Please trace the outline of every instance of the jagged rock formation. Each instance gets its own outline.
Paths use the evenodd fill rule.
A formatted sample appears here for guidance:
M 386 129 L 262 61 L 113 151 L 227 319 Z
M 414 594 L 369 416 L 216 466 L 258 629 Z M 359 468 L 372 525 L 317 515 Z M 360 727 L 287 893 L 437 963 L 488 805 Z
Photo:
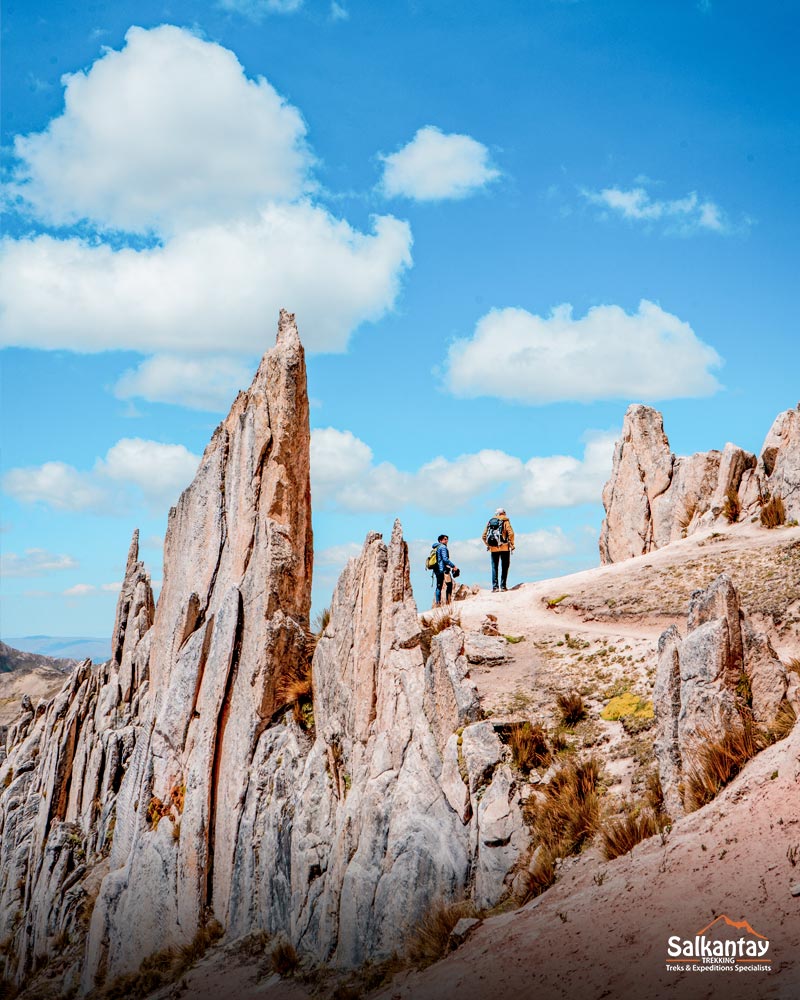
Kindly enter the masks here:
M 329 624 L 319 640 L 313 662 L 315 741 L 309 752 L 289 722 L 265 734 L 247 803 L 237 863 L 244 876 L 230 930 L 236 936 L 256 924 L 272 932 L 285 931 L 299 947 L 323 962 L 347 966 L 387 957 L 400 948 L 435 899 L 461 899 L 471 893 L 494 902 L 508 893 L 511 867 L 528 841 L 511 843 L 497 832 L 502 820 L 483 816 L 479 803 L 497 796 L 507 770 L 500 762 L 504 750 L 490 725 L 497 758 L 478 773 L 447 769 L 449 741 L 459 740 L 452 730 L 477 715 L 476 691 L 466 675 L 462 632 L 454 628 L 432 638 L 427 668 L 424 639 L 410 585 L 407 548 L 397 523 L 388 547 L 376 533 L 368 535 L 361 556 L 346 567 L 334 593 Z M 515 810 L 521 827 L 520 803 L 512 783 L 504 781 L 505 813 Z M 452 795 L 462 797 L 458 810 L 451 803 Z
M 303 661 L 310 603 L 312 545 L 309 474 L 309 435 L 304 354 L 292 315 L 283 312 L 275 347 L 265 355 L 249 389 L 239 395 L 206 449 L 195 478 L 170 513 L 164 552 L 164 582 L 148 643 L 152 699 L 149 713 L 141 720 L 140 748 L 122 783 L 108 877 L 104 880 L 93 916 L 82 988 L 91 989 L 97 977 L 136 969 L 144 956 L 191 940 L 211 912 L 226 927 L 238 902 L 237 852 L 249 785 L 261 738 L 281 704 L 281 683 Z
M 610 563 L 646 553 L 723 519 L 728 493 L 737 494 L 744 516 L 754 514 L 768 494 L 782 496 L 788 518 L 800 518 L 800 407 L 779 414 L 765 440 L 760 459 L 728 442 L 723 450 L 678 457 L 671 453 L 661 414 L 648 406 L 633 403 L 626 412 L 621 436 L 615 448 L 612 473 L 602 492 L 606 515 L 599 540 L 601 563 Z
M 752 716 L 753 723 L 766 727 L 772 724 L 788 693 L 796 700 L 796 685 L 789 690 L 787 674 L 765 634 L 755 632 L 741 610 L 737 594 L 728 576 L 722 573 L 704 590 L 695 591 L 689 604 L 687 634 L 683 639 L 675 625 L 661 635 L 658 646 L 659 656 L 654 691 L 654 707 L 656 719 L 655 749 L 667 811 L 674 819 L 684 814 L 684 779 L 692 767 L 699 746 L 706 740 L 719 740 L 725 733 L 743 725 L 743 715 Z
M 170 513 L 165 549 L 164 583 L 156 610 L 134 534 L 118 606 L 110 662 L 94 669 L 87 661 L 52 702 L 26 710 L 6 734 L 7 759 L 0 766 L 0 896 L 5 976 L 21 982 L 36 962 L 58 950 L 65 933 L 86 946 L 63 976 L 63 991 L 91 992 L 160 950 L 187 945 L 206 922 L 215 918 L 232 939 L 259 929 L 283 935 L 320 961 L 351 967 L 400 949 L 433 901 L 472 898 L 483 908 L 509 894 L 518 859 L 529 844 L 506 747 L 489 723 L 481 722 L 463 632 L 455 627 L 435 636 L 420 625 L 410 586 L 407 548 L 398 523 L 388 546 L 373 532 L 345 570 L 335 592 L 329 624 L 317 642 L 313 660 L 313 706 L 296 704 L 298 683 L 307 673 L 312 550 L 309 475 L 309 433 L 304 358 L 293 316 L 282 312 L 276 346 L 265 355 L 250 388 L 238 397 L 204 453 L 196 478 Z
M 148 681 L 146 661 L 137 658 L 133 637 L 146 634 L 152 622 L 153 598 L 149 578 L 138 556 L 138 536 L 134 534 L 118 614 L 118 624 L 131 627 L 131 637 L 120 644 L 119 657 L 98 667 L 85 660 L 54 699 L 34 707 L 29 698 L 23 699 L 22 712 L 5 734 L 0 774 L 0 938 L 5 944 L 5 977 L 21 980 L 38 959 L 52 954 L 56 942 L 84 936 L 93 898 L 105 869 L 114 830 L 121 783 L 141 737 L 140 717 Z

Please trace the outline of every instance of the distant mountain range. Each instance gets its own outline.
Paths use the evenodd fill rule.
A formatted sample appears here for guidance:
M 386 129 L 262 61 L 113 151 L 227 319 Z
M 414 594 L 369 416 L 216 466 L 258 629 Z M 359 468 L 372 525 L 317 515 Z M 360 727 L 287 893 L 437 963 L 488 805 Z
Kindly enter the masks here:
M 82 660 L 90 657 L 95 664 L 107 660 L 111 657 L 111 646 L 110 639 L 90 637 L 58 636 L 37 635 L 22 637 L 4 637 L 3 641 L 18 650 L 61 659 Z

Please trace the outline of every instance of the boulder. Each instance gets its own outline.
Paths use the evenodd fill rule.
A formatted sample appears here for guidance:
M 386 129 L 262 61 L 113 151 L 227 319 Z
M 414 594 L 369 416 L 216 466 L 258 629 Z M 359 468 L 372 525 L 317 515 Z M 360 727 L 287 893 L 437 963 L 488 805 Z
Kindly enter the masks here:
M 676 819 L 684 812 L 684 780 L 696 764 L 698 748 L 707 740 L 720 740 L 725 734 L 752 722 L 767 728 L 774 722 L 779 709 L 787 695 L 787 676 L 767 637 L 757 632 L 741 613 L 737 594 L 729 578 L 722 573 L 704 590 L 695 591 L 691 596 L 687 619 L 688 632 L 683 640 L 675 625 L 663 633 L 658 644 L 658 662 L 654 690 L 655 732 L 654 748 L 667 812 Z
M 508 659 L 508 643 L 503 637 L 479 633 L 469 632 L 464 636 L 464 653 L 468 662 L 472 664 L 481 664 L 496 665 Z

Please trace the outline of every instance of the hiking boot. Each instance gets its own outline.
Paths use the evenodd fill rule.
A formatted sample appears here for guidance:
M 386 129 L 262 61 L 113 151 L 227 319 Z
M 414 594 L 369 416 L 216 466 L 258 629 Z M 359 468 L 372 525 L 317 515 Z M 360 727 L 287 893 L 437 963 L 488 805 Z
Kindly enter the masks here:
M 493 587 L 492 590 L 493 593 L 499 591 L 499 588 L 497 587 Z
M 507 591 L 507 587 L 503 586 L 501 586 L 500 589 L 501 592 L 505 592 Z

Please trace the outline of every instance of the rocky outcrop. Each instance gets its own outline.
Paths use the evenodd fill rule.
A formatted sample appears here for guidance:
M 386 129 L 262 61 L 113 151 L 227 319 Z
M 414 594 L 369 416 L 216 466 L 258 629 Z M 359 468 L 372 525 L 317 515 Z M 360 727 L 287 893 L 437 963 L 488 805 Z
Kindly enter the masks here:
M 434 900 L 474 899 L 480 907 L 490 907 L 509 894 L 517 860 L 529 845 L 520 796 L 505 748 L 490 723 L 482 722 L 462 631 L 454 627 L 435 636 L 421 626 L 410 585 L 407 548 L 398 522 L 388 545 L 373 532 L 338 580 L 328 625 L 316 641 L 308 691 L 311 552 L 308 409 L 303 352 L 292 316 L 282 312 L 276 346 L 266 354 L 249 389 L 239 395 L 205 451 L 195 479 L 170 513 L 165 548 L 163 588 L 155 612 L 147 573 L 138 559 L 138 535 L 134 535 L 117 610 L 110 661 L 96 669 L 86 662 L 53 701 L 35 708 L 30 702 L 6 734 L 8 757 L 0 767 L 0 893 L 6 976 L 19 982 L 67 936 L 86 945 L 63 977 L 63 992 L 97 990 L 155 953 L 186 946 L 212 918 L 233 939 L 257 930 L 284 936 L 317 961 L 350 967 L 400 950 Z
M 789 518 L 800 517 L 800 407 L 780 413 L 765 441 L 759 458 L 728 442 L 722 452 L 714 450 L 680 458 L 671 453 L 660 412 L 641 404 L 632 404 L 626 412 L 622 433 L 615 449 L 611 475 L 602 492 L 606 515 L 601 529 L 600 554 L 602 563 L 615 562 L 651 551 L 719 521 L 727 523 L 730 494 L 741 503 L 741 517 L 755 515 L 768 495 L 781 495 Z
M 675 625 L 663 633 L 658 644 L 658 664 L 654 688 L 655 732 L 655 750 L 667 811 L 675 819 L 684 813 L 684 779 L 694 765 L 698 749 L 706 741 L 719 740 L 727 733 L 748 723 L 767 728 L 773 723 L 787 695 L 788 677 L 766 635 L 756 632 L 742 613 L 736 592 L 728 576 L 722 573 L 704 590 L 695 591 L 690 601 L 686 636 L 682 638 Z
M 361 555 L 346 566 L 334 593 L 329 624 L 318 641 L 313 663 L 314 741 L 309 750 L 291 720 L 264 733 L 251 774 L 236 863 L 241 879 L 229 929 L 234 936 L 258 926 L 287 934 L 297 947 L 325 963 L 348 967 L 387 957 L 400 949 L 435 900 L 454 901 L 473 895 L 492 904 L 509 893 L 511 869 L 527 844 L 518 792 L 501 760 L 506 753 L 490 724 L 476 723 L 454 733 L 476 715 L 477 703 L 463 655 L 463 633 L 454 627 L 433 638 L 429 657 L 410 586 L 407 548 L 397 523 L 388 547 L 377 533 L 368 534 Z M 459 741 L 469 747 L 472 732 L 485 727 L 494 746 L 494 758 L 477 771 L 459 755 Z M 485 808 L 498 797 L 504 798 L 504 810 Z
M 58 942 L 83 939 L 101 875 L 105 871 L 117 820 L 117 808 L 122 779 L 141 742 L 141 728 L 137 723 L 145 708 L 148 678 L 147 657 L 142 652 L 152 619 L 153 599 L 149 578 L 138 558 L 138 536 L 134 534 L 119 602 L 117 624 L 131 629 L 119 646 L 119 656 L 104 665 L 93 666 L 88 659 L 76 670 L 55 698 L 34 708 L 30 699 L 23 699 L 22 712 L 5 733 L 5 758 L 0 767 L 0 938 L 6 942 L 4 976 L 22 981 L 33 965 L 58 949 Z M 65 991 L 77 987 L 79 962 L 65 972 Z
M 310 601 L 312 540 L 310 511 L 308 410 L 304 355 L 292 314 L 281 316 L 276 346 L 265 354 L 250 388 L 239 395 L 206 449 L 195 478 L 170 513 L 164 551 L 164 582 L 149 640 L 152 705 L 141 726 L 142 748 L 123 778 L 108 877 L 103 882 L 93 916 L 83 988 L 90 989 L 99 977 L 131 971 L 150 953 L 188 943 L 211 914 L 226 927 L 238 905 L 237 852 L 251 774 L 262 737 L 284 702 L 283 685 L 304 660 Z M 163 897 L 163 905 L 153 908 L 150 900 Z

